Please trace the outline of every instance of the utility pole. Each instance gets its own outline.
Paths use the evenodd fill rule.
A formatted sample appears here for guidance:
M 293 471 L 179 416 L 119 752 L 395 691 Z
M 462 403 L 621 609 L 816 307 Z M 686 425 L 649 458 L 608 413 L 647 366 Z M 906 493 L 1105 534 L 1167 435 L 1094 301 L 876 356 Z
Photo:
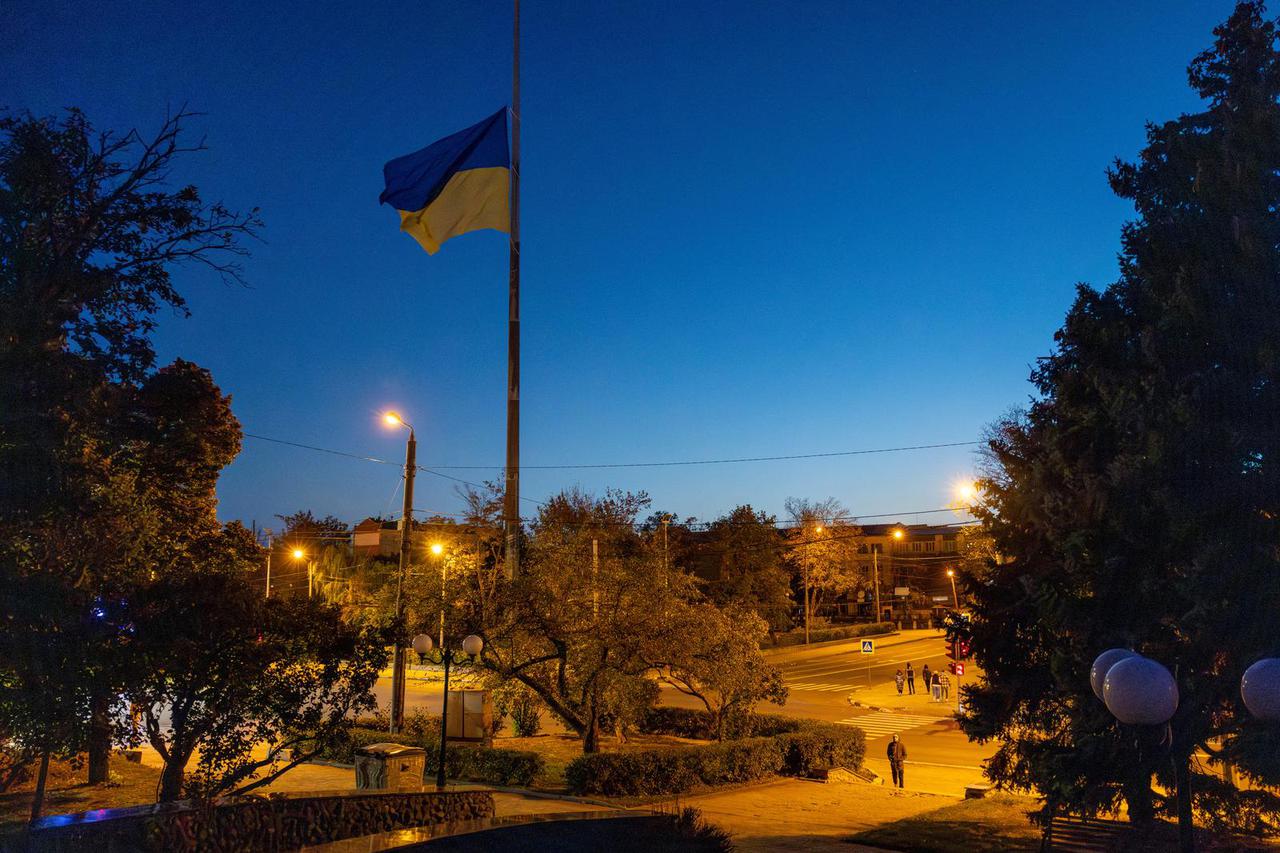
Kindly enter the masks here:
M 880 598 L 880 589 L 878 569 L 878 550 L 879 546 L 872 544 L 873 566 L 873 583 L 875 607 L 875 616 L 873 621 L 879 622 L 882 617 Z
M 804 619 L 805 645 L 809 644 L 810 640 L 810 613 L 809 590 L 809 569 L 807 559 L 804 564 L 803 581 L 804 611 Z
M 399 565 L 396 588 L 395 611 L 397 626 L 393 657 L 393 677 L 390 722 L 390 733 L 394 734 L 402 731 L 404 715 L 406 650 L 403 641 L 403 627 L 401 623 L 404 617 L 403 586 L 411 557 L 413 492 L 416 467 L 416 437 L 412 426 L 405 424 L 409 429 L 406 454 Z
M 669 572 L 670 568 L 669 559 L 668 530 L 670 519 L 669 515 L 664 514 L 662 518 L 663 540 L 663 551 L 664 559 L 663 564 L 664 572 Z
M 269 599 L 271 586 L 271 570 L 272 546 L 272 537 L 269 532 L 267 535 L 267 545 L 268 551 L 266 557 L 266 579 L 265 598 Z
M 598 577 L 598 539 L 592 538 L 592 586 L 593 608 L 593 618 L 598 622 L 599 604 Z

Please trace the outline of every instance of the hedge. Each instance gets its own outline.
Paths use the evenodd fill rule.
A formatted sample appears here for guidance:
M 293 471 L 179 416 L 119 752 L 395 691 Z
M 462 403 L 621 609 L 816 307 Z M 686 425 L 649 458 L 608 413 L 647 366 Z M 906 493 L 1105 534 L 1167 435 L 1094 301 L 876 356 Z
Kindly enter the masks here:
M 649 734 L 665 734 L 694 739 L 716 740 L 716 723 L 714 715 L 703 709 L 696 709 L 669 707 L 653 707 L 648 710 L 638 725 L 639 732 Z M 752 714 L 732 715 L 726 719 L 726 738 L 733 739 L 748 737 L 766 737 L 800 730 L 804 725 L 804 720 L 775 714 Z
M 896 630 L 896 624 L 891 622 L 876 622 L 878 623 L 861 624 L 839 628 L 831 628 L 810 630 L 810 643 L 816 643 L 875 635 L 887 634 Z M 787 633 L 774 635 L 771 645 L 775 647 L 804 644 L 804 631 L 792 631 Z
M 536 752 L 475 746 L 448 745 L 446 749 L 445 768 L 447 778 L 465 779 L 507 787 L 526 787 L 532 784 L 545 768 L 545 760 Z M 433 777 L 438 766 L 438 743 L 434 749 L 428 748 L 426 767 L 426 777 Z
M 596 753 L 575 758 L 565 769 L 566 782 L 573 793 L 612 796 L 646 796 L 686 792 L 699 785 L 710 786 L 755 780 L 780 773 L 784 766 L 784 755 L 780 744 L 775 738 L 751 738 L 717 744 L 617 753 Z
M 546 762 L 534 752 L 451 744 L 446 749 L 446 774 L 449 778 L 466 779 L 497 785 L 523 787 L 530 785 L 543 771 Z M 350 764 L 354 763 L 356 749 L 370 744 L 390 742 L 421 747 L 426 750 L 426 777 L 434 777 L 438 763 L 438 733 L 433 739 L 416 737 L 407 732 L 393 736 L 384 730 L 359 727 L 352 727 L 343 740 L 318 754 L 318 758 Z
M 711 786 L 751 781 L 773 775 L 812 776 L 836 766 L 860 767 L 865 753 L 865 736 L 861 729 L 817 721 L 783 718 L 776 715 L 755 715 L 749 719 L 761 729 L 786 729 L 767 736 L 758 736 L 705 745 L 620 753 L 600 753 L 578 757 L 565 768 L 565 779 L 573 793 L 612 796 L 647 796 L 682 793 L 700 785 Z M 694 711 L 689 714 L 653 715 L 646 722 L 662 718 L 692 724 L 694 715 L 708 713 Z

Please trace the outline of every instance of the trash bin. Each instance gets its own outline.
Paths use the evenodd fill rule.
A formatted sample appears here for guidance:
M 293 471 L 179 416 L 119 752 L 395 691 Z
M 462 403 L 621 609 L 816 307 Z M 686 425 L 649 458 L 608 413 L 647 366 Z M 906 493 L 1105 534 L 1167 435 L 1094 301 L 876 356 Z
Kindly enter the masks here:
M 423 748 L 391 743 L 378 743 L 357 748 L 355 755 L 356 787 L 360 789 L 396 789 L 404 787 L 418 787 L 422 785 L 425 770 L 426 752 Z

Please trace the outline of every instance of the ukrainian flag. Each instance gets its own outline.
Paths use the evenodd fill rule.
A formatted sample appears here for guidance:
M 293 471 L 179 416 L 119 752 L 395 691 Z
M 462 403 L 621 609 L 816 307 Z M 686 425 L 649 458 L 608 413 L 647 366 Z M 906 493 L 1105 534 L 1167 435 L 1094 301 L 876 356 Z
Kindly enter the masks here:
M 509 154 L 505 108 L 475 125 L 438 141 L 419 151 L 392 160 L 384 166 L 385 188 L 379 202 L 390 204 L 400 213 L 402 230 L 414 237 L 429 254 L 434 254 L 448 238 L 479 229 L 490 228 L 509 233 Z

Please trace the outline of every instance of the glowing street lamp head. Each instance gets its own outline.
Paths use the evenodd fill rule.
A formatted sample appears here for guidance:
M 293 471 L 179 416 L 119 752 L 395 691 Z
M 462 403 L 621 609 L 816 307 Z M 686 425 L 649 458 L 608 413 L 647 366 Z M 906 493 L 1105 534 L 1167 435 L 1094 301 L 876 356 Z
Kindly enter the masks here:
M 443 545 L 440 543 L 433 543 L 430 547 L 432 554 L 438 556 L 443 552 Z
M 954 570 L 952 569 L 947 569 L 946 571 L 946 575 L 950 578 L 954 577 Z
M 820 524 L 816 526 L 815 531 L 816 533 L 820 534 L 824 532 L 824 526 Z
M 894 529 L 892 534 L 894 539 L 901 540 L 904 536 L 904 531 L 899 528 L 898 529 Z
M 305 556 L 304 550 L 296 548 L 292 550 L 292 557 L 295 559 L 300 559 Z
M 389 411 L 383 414 L 383 419 L 385 425 L 393 427 L 404 425 L 404 422 L 399 414 L 393 411 Z
M 964 504 L 971 504 L 977 501 L 979 493 L 976 484 L 972 481 L 966 480 L 955 483 L 954 492 L 957 499 Z

